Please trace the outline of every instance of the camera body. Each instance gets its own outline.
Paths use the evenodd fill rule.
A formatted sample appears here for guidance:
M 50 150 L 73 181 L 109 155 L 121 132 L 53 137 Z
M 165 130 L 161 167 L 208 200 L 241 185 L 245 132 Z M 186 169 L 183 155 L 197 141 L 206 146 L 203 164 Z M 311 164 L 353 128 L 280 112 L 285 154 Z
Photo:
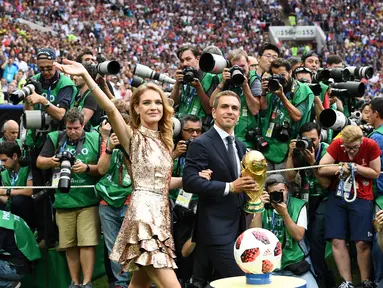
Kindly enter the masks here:
M 307 149 L 310 150 L 313 148 L 313 143 L 310 138 L 305 137 L 301 137 L 296 140 L 296 146 L 295 150 L 302 152 Z
M 275 126 L 274 130 L 273 135 L 279 142 L 284 143 L 288 142 L 290 138 L 290 124 L 289 122 L 285 120 L 282 124 L 277 123 Z
M 274 208 L 270 205 L 273 204 L 278 204 L 283 202 L 283 192 L 279 191 L 275 191 L 277 192 L 269 193 L 270 202 L 264 204 L 265 209 L 272 209 Z
M 42 94 L 42 86 L 40 82 L 34 78 L 30 78 L 22 89 L 12 92 L 9 97 L 13 105 L 16 105 L 21 102 L 25 100 L 25 98 L 29 96 L 35 92 L 38 94 Z
M 229 70 L 229 72 L 231 75 L 231 79 L 230 83 L 234 86 L 238 87 L 243 85 L 245 79 L 244 74 L 244 69 L 237 65 L 233 65 Z
M 69 193 L 71 180 L 71 169 L 75 162 L 75 157 L 72 153 L 68 151 L 63 152 L 55 155 L 55 158 L 59 159 L 60 163 L 60 176 L 58 185 L 58 189 L 59 189 L 61 193 Z
M 185 145 L 186 143 L 187 149 L 188 149 L 191 142 L 193 142 L 194 138 L 189 138 L 191 139 L 185 140 Z
M 195 78 L 198 78 L 198 71 L 194 68 L 190 66 L 186 66 L 183 70 L 182 72 L 184 76 L 183 77 L 183 82 L 186 84 L 188 84 L 194 81 Z
M 252 128 L 247 130 L 245 137 L 246 141 L 253 142 L 255 146 L 256 150 L 260 151 L 261 152 L 268 147 L 268 142 L 266 142 L 261 133 L 261 131 L 259 127 L 254 127 Z
M 273 75 L 267 78 L 268 84 L 268 89 L 272 92 L 274 92 L 280 89 L 279 83 L 280 84 L 283 86 L 287 85 L 286 84 L 286 80 L 282 75 L 278 74 L 273 74 Z
M 366 137 L 374 131 L 374 127 L 372 125 L 368 124 L 364 124 L 359 127 L 361 128 L 364 135 Z

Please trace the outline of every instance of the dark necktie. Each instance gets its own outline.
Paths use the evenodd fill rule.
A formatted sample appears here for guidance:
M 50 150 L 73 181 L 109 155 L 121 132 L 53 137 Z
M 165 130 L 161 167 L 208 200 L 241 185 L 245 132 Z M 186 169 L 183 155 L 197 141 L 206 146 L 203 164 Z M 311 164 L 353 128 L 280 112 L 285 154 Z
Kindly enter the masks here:
M 226 137 L 228 144 L 228 150 L 229 158 L 233 167 L 235 174 L 236 177 L 238 177 L 238 166 L 237 159 L 235 154 L 234 143 L 234 137 L 232 136 L 228 136 Z

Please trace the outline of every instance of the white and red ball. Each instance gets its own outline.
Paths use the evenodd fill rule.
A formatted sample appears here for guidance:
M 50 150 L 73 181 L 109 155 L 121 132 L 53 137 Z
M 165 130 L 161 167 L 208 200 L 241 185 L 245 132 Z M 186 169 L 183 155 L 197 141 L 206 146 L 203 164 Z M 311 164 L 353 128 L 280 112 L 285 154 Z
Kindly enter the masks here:
M 270 231 L 260 228 L 254 228 L 246 230 L 237 239 L 234 246 L 234 256 L 238 265 L 245 273 L 254 274 L 263 274 L 270 273 L 276 269 L 280 269 L 282 254 L 282 249 L 281 244 L 276 236 Z

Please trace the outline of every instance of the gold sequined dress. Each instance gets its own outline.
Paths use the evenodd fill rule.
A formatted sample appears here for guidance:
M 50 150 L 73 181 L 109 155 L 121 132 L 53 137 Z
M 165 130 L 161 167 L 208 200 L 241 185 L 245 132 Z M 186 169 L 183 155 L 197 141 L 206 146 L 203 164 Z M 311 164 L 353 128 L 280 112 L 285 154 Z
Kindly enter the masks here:
M 168 194 L 172 171 L 172 159 L 170 153 L 161 142 L 159 132 L 140 126 L 139 129 L 133 131 L 130 147 L 130 169 L 133 186 L 130 203 L 127 212 L 110 257 L 111 260 L 122 264 L 122 270 L 132 272 L 137 270 L 142 266 L 146 266 L 153 265 L 154 268 L 177 268 L 174 260 L 175 256 L 174 250 L 175 250 L 173 238 L 171 232 L 171 221 Z

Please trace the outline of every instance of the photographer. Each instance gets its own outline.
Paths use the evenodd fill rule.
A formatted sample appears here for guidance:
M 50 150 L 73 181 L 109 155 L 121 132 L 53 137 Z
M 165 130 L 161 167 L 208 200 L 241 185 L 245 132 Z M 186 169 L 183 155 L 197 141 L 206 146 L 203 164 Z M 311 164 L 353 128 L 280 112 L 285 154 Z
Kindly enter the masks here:
M 32 186 L 32 178 L 30 166 L 27 158 L 26 160 L 21 158 L 21 151 L 19 145 L 15 142 L 6 141 L 8 142 L 0 143 L 0 160 L 5 169 L 5 170 L 1 172 L 1 178 L 2 186 Z M 32 188 L 18 189 L 2 189 L 0 186 L 0 210 L 10 211 L 12 213 L 20 217 L 27 222 L 30 227 L 34 227 L 33 219 L 34 219 L 33 203 L 31 198 L 32 192 Z
M 181 63 L 181 69 L 176 71 L 176 82 L 170 96 L 178 107 L 176 110 L 176 114 L 178 118 L 182 118 L 183 115 L 191 114 L 199 117 L 202 119 L 211 114 L 211 108 L 209 104 L 209 97 L 214 75 L 202 72 L 199 67 L 200 52 L 195 47 L 187 45 L 182 47 L 178 50 L 177 55 Z M 185 74 L 188 74 L 187 81 L 185 81 Z M 188 82 L 189 80 L 193 81 Z
M 370 109 L 369 121 L 371 125 L 373 125 L 375 130 L 368 137 L 376 142 L 382 152 L 383 150 L 383 97 L 374 97 L 370 104 Z M 383 253 L 379 246 L 378 239 L 379 234 L 381 238 L 383 227 L 380 223 L 377 227 L 378 229 L 374 236 L 372 254 L 375 276 L 375 282 L 378 283 L 383 280 Z M 381 222 L 383 205 L 383 174 L 380 174 L 378 179 L 376 179 L 374 190 L 375 198 L 375 212 L 379 214 L 376 220 Z M 381 164 L 381 168 L 383 165 L 383 157 L 381 154 L 380 158 Z M 383 240 L 379 242 L 383 244 Z
M 314 269 L 316 274 L 319 287 L 331 287 L 335 286 L 335 280 L 330 269 L 328 269 L 325 258 L 325 249 L 326 243 L 324 239 L 324 219 L 327 212 L 327 201 L 328 187 L 330 183 L 330 178 L 319 175 L 318 169 L 307 169 L 299 171 L 293 170 L 286 172 L 285 176 L 288 182 L 293 182 L 299 172 L 301 181 L 301 188 L 299 198 L 308 202 L 308 221 L 310 224 L 308 232 L 308 238 L 310 245 L 310 254 Z M 318 124 L 311 122 L 303 124 L 300 130 L 300 138 L 291 140 L 289 152 L 286 164 L 287 169 L 291 168 L 318 165 L 321 158 L 325 155 L 328 144 L 321 141 L 321 137 L 320 128 Z
M 319 174 L 323 176 L 331 177 L 331 183 L 329 188 L 328 205 L 328 211 L 332 212 L 326 214 L 325 223 L 325 239 L 332 242 L 332 249 L 336 264 L 339 272 L 344 281 L 343 287 L 353 287 L 351 270 L 350 257 L 346 243 L 347 235 L 350 240 L 355 242 L 357 253 L 357 260 L 360 272 L 362 283 L 362 287 L 372 287 L 371 276 L 371 245 L 373 233 L 372 221 L 373 213 L 373 202 L 374 198 L 372 180 L 379 178 L 381 167 L 381 162 L 380 157 L 382 153 L 379 147 L 374 140 L 363 137 L 363 133 L 359 126 L 348 125 L 342 130 L 341 137 L 334 140 L 327 149 L 327 152 L 320 161 L 320 165 L 333 164 L 341 164 L 336 167 L 331 166 L 319 168 Z
M 313 106 L 314 96 L 312 92 L 308 86 L 293 79 L 292 76 L 291 66 L 287 60 L 281 59 L 277 59 L 272 62 L 270 67 L 272 76 L 266 79 L 262 79 L 262 89 L 261 106 L 262 112 L 261 125 L 262 135 L 268 143 L 268 148 L 263 153 L 268 162 L 268 170 L 272 170 L 284 168 L 287 154 L 288 153 L 290 140 L 296 138 L 300 128 L 304 123 L 308 122 L 311 114 L 311 107 Z
M 258 126 L 256 115 L 258 114 L 260 107 L 259 97 L 262 93 L 261 84 L 255 70 L 250 71 L 250 62 L 247 53 L 243 50 L 239 49 L 231 50 L 228 56 L 228 59 L 231 64 L 231 68 L 224 68 L 221 81 L 212 94 L 210 100 L 211 105 L 213 105 L 216 95 L 222 91 L 227 90 L 233 91 L 240 97 L 241 105 L 240 117 L 234 131 L 235 135 L 243 142 L 244 142 L 247 148 L 254 149 L 256 145 L 255 145 L 253 137 L 247 136 L 248 131 Z
M 181 189 L 169 190 L 169 197 L 173 205 L 174 220 L 173 223 L 173 232 L 177 258 L 177 264 L 178 268 L 177 275 L 180 281 L 184 283 L 192 276 L 193 257 L 185 257 L 181 252 L 183 247 L 187 240 L 191 237 L 194 224 L 194 220 L 197 207 L 198 197 L 196 194 L 188 193 Z M 202 123 L 200 118 L 194 115 L 185 115 L 181 121 L 181 140 L 179 140 L 173 153 L 174 163 L 172 177 L 182 177 L 187 150 L 190 143 L 201 135 L 202 129 Z
M 271 63 L 275 60 L 280 56 L 280 51 L 278 47 L 274 45 L 269 43 L 264 43 L 266 44 L 262 45 L 258 53 L 257 57 L 259 65 L 257 70 L 257 75 L 259 75 L 259 77 L 262 77 L 264 73 L 269 73 Z
M 0 138 L 0 143 L 7 142 L 5 141 L 17 142 L 17 143 L 20 147 L 20 140 L 18 139 L 19 131 L 19 126 L 17 122 L 13 120 L 9 120 L 4 123 L 3 130 L 4 134 L 2 138 Z
M 0 211 L 0 287 L 20 287 L 20 280 L 27 274 L 32 273 L 32 262 L 39 259 L 41 255 L 32 231 L 24 221 L 23 219 L 9 212 L 4 211 Z
M 112 133 L 98 162 L 98 170 L 102 177 L 95 187 L 96 193 L 101 199 L 99 207 L 99 214 L 107 252 L 107 256 L 111 254 L 115 242 L 127 210 L 130 199 L 130 195 L 132 191 L 132 183 L 126 166 L 124 162 L 124 156 L 122 151 L 118 148 L 120 144 L 116 135 Z M 108 257 L 104 259 L 106 268 L 109 260 L 112 272 L 115 279 L 114 286 L 122 288 L 126 288 L 129 280 L 129 273 L 120 273 L 122 266 L 118 263 L 111 261 Z
M 289 196 L 287 183 L 282 175 L 278 174 L 274 174 L 267 177 L 265 184 L 265 190 L 260 198 L 264 204 L 266 209 L 263 213 L 255 213 L 249 228 L 261 227 L 274 233 L 277 237 L 282 245 L 282 258 L 281 269 L 272 273 L 279 275 L 297 277 L 305 280 L 308 288 L 316 288 L 318 286 L 310 270 L 310 261 L 308 255 L 308 249 L 305 243 L 305 233 L 307 229 L 307 216 L 306 203 L 302 200 Z
M 51 117 L 53 121 L 50 126 L 50 130 L 57 130 L 67 110 L 70 106 L 77 92 L 75 85 L 68 77 L 62 74 L 54 67 L 53 63 L 56 59 L 55 52 L 49 48 L 42 48 L 37 55 L 37 64 L 42 72 L 32 77 L 38 83 L 35 85 L 41 85 L 42 89 L 41 96 L 35 92 L 25 98 L 24 110 L 39 110 L 43 113 Z M 36 167 L 36 161 L 39 154 L 46 139 L 47 132 L 41 132 L 36 129 L 28 129 L 25 140 L 25 144 L 29 147 L 31 151 L 30 160 L 32 165 L 33 183 L 34 186 L 44 186 L 49 179 L 48 175 Z M 49 246 L 54 246 L 55 238 L 53 231 L 54 229 L 51 218 L 46 219 L 43 214 L 44 209 L 43 205 L 48 205 L 47 209 L 50 211 L 51 209 L 49 201 L 35 202 L 36 219 L 38 226 L 38 242 L 45 238 L 45 225 L 46 221 L 49 229 L 47 230 L 49 243 L 44 243 Z M 40 191 L 34 190 L 34 194 Z M 42 246 L 43 242 L 39 245 Z
M 94 247 L 99 244 L 100 230 L 100 226 L 98 212 L 98 201 L 93 188 L 71 188 L 67 193 L 63 193 L 64 189 L 68 189 L 70 184 L 65 187 L 60 187 L 61 181 L 55 195 L 55 199 L 53 207 L 56 208 L 56 219 L 59 232 L 59 247 L 66 250 L 67 261 L 72 280 L 72 287 L 80 287 L 80 271 L 82 267 L 84 278 L 83 287 L 92 287 L 85 285 L 91 282 L 95 258 L 95 252 Z M 98 133 L 90 133 L 84 131 L 84 115 L 76 108 L 71 108 L 66 114 L 65 118 L 66 130 L 62 132 L 57 131 L 49 133 L 43 148 L 37 160 L 37 167 L 44 170 L 53 169 L 52 186 L 63 176 L 63 165 L 65 159 L 66 165 L 70 162 L 73 175 L 64 175 L 64 177 L 70 177 L 70 183 L 74 185 L 95 185 L 98 181 L 98 168 L 97 163 L 100 152 L 101 141 Z M 67 174 L 68 168 L 64 170 Z M 71 156 L 75 156 L 75 161 Z

